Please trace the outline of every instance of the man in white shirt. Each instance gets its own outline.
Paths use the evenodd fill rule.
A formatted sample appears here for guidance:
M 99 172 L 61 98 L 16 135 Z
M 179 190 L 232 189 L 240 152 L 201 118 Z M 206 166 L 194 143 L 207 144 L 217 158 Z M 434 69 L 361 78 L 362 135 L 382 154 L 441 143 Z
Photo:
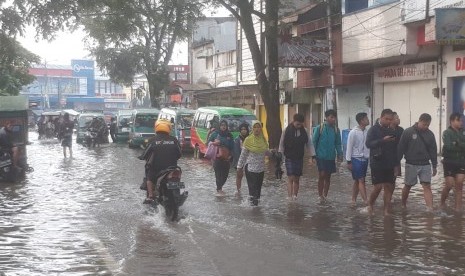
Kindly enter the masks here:
M 359 125 L 350 131 L 348 135 L 346 157 L 348 169 L 352 172 L 352 176 L 354 180 L 352 192 L 352 203 L 354 206 L 359 192 L 365 204 L 367 203 L 367 196 L 365 183 L 365 179 L 369 161 L 370 151 L 365 144 L 367 135 L 367 131 L 366 127 L 370 124 L 367 114 L 363 112 L 356 115 L 356 120 Z

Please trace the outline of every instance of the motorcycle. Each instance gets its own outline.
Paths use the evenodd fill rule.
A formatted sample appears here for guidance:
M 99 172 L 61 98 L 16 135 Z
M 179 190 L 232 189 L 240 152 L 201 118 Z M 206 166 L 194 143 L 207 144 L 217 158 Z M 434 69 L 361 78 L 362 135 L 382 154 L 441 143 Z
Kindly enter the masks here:
M 179 207 L 183 205 L 188 196 L 188 191 L 181 191 L 185 189 L 185 184 L 181 181 L 182 169 L 178 166 L 170 167 L 162 171 L 158 174 L 154 189 L 158 189 L 158 197 L 153 201 L 152 206 L 156 207 L 157 203 L 164 207 L 166 216 L 171 220 L 174 221 L 178 220 Z
M 98 147 L 100 146 L 100 142 L 98 136 L 98 131 L 94 128 L 89 128 L 86 133 L 84 137 L 86 144 L 88 148 L 97 146 Z

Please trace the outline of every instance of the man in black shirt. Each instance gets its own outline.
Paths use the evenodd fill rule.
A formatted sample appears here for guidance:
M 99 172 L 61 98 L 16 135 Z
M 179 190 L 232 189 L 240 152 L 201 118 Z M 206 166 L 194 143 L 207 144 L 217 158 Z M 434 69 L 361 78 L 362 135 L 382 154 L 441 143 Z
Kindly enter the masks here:
M 368 201 L 368 211 L 372 214 L 374 204 L 380 192 L 384 187 L 384 214 L 389 216 L 391 209 L 391 201 L 395 186 L 395 181 L 398 169 L 397 150 L 397 138 L 394 131 L 390 126 L 393 119 L 393 111 L 390 109 L 384 109 L 378 122 L 368 130 L 366 141 L 366 145 L 370 150 L 370 166 L 372 178 L 372 183 L 374 187 Z
M 177 162 L 181 155 L 181 148 L 177 139 L 170 135 L 171 129 L 171 122 L 161 119 L 156 121 L 155 128 L 156 136 L 150 141 L 144 154 L 146 161 L 147 193 L 147 198 L 143 203 L 150 203 L 154 200 L 155 185 L 157 181 L 157 177 L 160 172 L 172 166 L 177 166 Z

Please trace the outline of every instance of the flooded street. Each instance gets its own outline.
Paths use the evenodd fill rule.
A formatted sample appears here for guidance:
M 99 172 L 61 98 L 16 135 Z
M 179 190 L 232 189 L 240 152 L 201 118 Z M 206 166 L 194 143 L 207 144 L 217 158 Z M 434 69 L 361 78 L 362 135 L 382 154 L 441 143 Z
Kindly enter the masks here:
M 158 211 L 142 204 L 145 194 L 139 187 L 143 174 L 143 162 L 136 158 L 142 151 L 129 149 L 126 145 L 111 144 L 102 148 L 88 149 L 73 143 L 74 153 L 73 159 L 63 158 L 61 145 L 38 142 L 36 133 L 30 132 L 31 144 L 28 148 L 29 163 L 34 169 L 23 182 L 16 184 L 0 184 L 0 271 L 7 275 L 331 275 L 465 275 L 464 220 L 451 211 L 428 213 L 424 205 L 421 186 L 413 187 L 408 203 L 408 210 L 401 210 L 400 195 L 402 186 L 400 178 L 394 195 L 394 214 L 391 218 L 382 216 L 382 196 L 378 198 L 374 217 L 360 213 L 361 203 L 355 208 L 350 205 L 352 181 L 348 172 L 343 168 L 334 176 L 327 203 L 320 203 L 317 198 L 316 168 L 305 171 L 297 201 L 288 203 L 285 180 L 274 180 L 274 170 L 266 176 L 259 207 L 250 207 L 246 201 L 247 186 L 244 178 L 241 198 L 235 197 L 235 174 L 233 169 L 224 189 L 227 194 L 226 198 L 217 198 L 213 171 L 208 161 L 192 159 L 192 155 L 186 155 L 179 163 L 183 170 L 183 178 L 190 195 L 181 210 L 182 219 L 176 223 L 166 221 L 162 207 Z M 434 203 L 438 205 L 442 181 L 442 168 L 433 183 Z

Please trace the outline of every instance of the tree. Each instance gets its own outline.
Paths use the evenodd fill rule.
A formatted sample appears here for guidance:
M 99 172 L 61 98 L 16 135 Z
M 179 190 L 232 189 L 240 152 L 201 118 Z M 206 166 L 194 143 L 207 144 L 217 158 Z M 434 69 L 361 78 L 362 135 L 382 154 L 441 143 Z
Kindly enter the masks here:
M 131 84 L 135 75 L 142 73 L 146 75 L 153 107 L 157 105 L 156 99 L 162 90 L 168 85 L 169 79 L 168 64 L 171 59 L 175 43 L 187 39 L 191 33 L 197 19 L 201 17 L 204 4 L 201 0 L 172 0 L 168 1 L 160 0 L 138 0 L 132 1 L 120 0 L 99 1 L 98 13 L 89 14 L 82 21 L 85 30 L 91 39 L 88 41 L 90 50 L 100 67 L 105 70 L 114 81 L 126 84 Z
M 21 11 L 16 5 L 7 5 L 5 0 L 0 0 L 0 96 L 11 95 L 17 95 L 21 89 L 22 85 L 30 84 L 35 78 L 27 73 L 31 63 L 40 61 L 38 57 L 22 47 L 19 42 L 16 41 L 15 36 L 21 33 L 24 27 L 24 21 L 21 15 Z
M 22 87 L 33 82 L 34 77 L 27 72 L 32 63 L 36 63 L 40 61 L 39 57 L 30 52 L 24 48 L 13 38 L 8 36 L 0 31 L 0 96 L 11 95 L 18 95 Z
M 278 16 L 280 5 L 280 0 L 264 0 L 265 12 L 254 9 L 254 0 L 215 0 L 227 9 L 236 17 L 239 22 L 247 40 L 251 53 L 259 91 L 265 106 L 267 117 L 266 127 L 269 137 L 269 143 L 271 148 L 278 148 L 281 135 L 281 126 L 279 100 L 279 79 L 278 56 L 278 47 L 277 43 L 278 33 Z M 260 48 L 254 27 L 254 16 L 265 22 L 265 26 L 264 35 L 266 43 L 266 50 Z M 264 58 L 266 53 L 267 59 Z

